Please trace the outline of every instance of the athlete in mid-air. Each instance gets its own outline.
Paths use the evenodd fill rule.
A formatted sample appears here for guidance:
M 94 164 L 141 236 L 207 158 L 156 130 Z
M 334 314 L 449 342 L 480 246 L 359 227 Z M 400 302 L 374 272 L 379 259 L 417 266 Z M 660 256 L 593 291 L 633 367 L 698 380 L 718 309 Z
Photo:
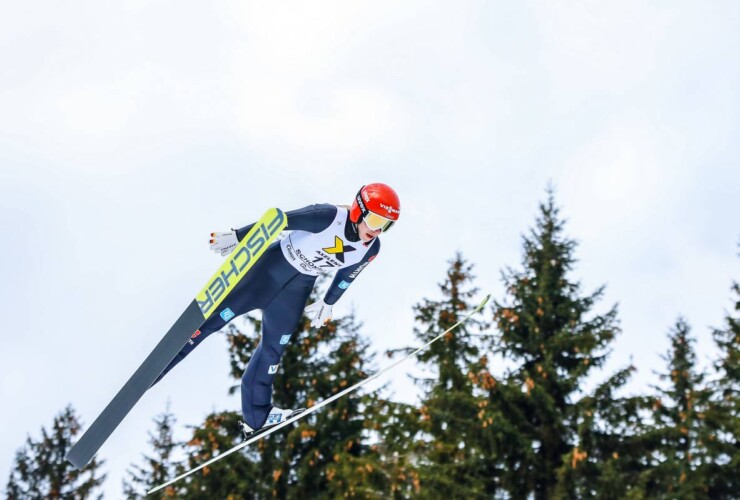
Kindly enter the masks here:
M 331 319 L 333 306 L 363 269 L 373 260 L 380 250 L 379 234 L 394 225 L 400 214 L 400 200 L 392 188 L 380 182 L 362 186 L 350 207 L 325 204 L 318 204 L 286 212 L 288 236 L 272 244 L 221 304 L 219 314 L 212 315 L 191 338 L 155 381 L 159 380 L 211 334 L 221 329 L 235 317 L 256 309 L 262 310 L 262 336 L 241 380 L 243 427 L 246 433 L 281 422 L 301 410 L 280 409 L 272 406 L 272 385 L 283 353 L 305 310 L 311 319 L 311 327 L 321 327 Z M 237 230 L 212 234 L 210 249 L 222 255 L 228 255 L 252 228 L 253 224 Z M 336 270 L 336 275 L 324 298 L 305 307 L 318 275 Z

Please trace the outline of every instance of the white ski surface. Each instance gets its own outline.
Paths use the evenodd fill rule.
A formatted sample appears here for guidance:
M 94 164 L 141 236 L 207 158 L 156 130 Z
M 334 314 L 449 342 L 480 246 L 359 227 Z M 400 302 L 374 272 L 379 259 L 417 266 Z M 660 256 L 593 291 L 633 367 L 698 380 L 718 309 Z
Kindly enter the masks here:
M 394 368 L 403 362 L 419 353 L 451 331 L 458 327 L 483 308 L 490 299 L 490 294 L 488 294 L 477 307 L 462 319 L 446 330 L 425 344 L 409 354 L 374 374 L 352 386 L 347 388 L 307 409 L 301 413 L 288 419 L 241 443 L 198 466 L 148 491 L 147 494 L 153 493 L 165 488 L 170 485 L 245 447 L 254 442 L 265 437 L 274 432 L 314 412 L 341 397 L 357 389 Z

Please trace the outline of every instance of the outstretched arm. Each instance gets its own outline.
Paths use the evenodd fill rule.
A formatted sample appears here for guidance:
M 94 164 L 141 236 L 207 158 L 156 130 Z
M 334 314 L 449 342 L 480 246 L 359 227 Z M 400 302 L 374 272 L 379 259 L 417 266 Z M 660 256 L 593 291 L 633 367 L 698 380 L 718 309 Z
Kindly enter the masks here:
M 288 220 L 286 230 L 301 230 L 316 233 L 320 232 L 327 228 L 333 221 L 337 213 L 337 206 L 329 204 L 316 204 L 298 209 L 285 212 Z M 255 224 L 251 224 L 240 229 L 236 230 L 236 236 L 239 242 Z
M 301 230 L 316 233 L 320 232 L 327 228 L 335 218 L 337 211 L 337 207 L 329 204 L 315 204 L 303 208 L 286 212 L 288 222 L 286 230 Z M 224 256 L 230 253 L 254 226 L 254 222 L 239 229 L 235 229 L 225 232 L 217 232 L 211 233 L 210 244 L 211 250 Z

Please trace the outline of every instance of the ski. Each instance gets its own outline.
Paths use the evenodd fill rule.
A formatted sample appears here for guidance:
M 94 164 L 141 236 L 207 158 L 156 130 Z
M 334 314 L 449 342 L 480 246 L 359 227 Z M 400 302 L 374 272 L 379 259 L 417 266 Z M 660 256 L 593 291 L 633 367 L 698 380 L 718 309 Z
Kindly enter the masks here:
M 227 450 L 219 455 L 188 471 L 148 491 L 147 494 L 151 494 L 165 488 L 182 479 L 196 472 L 266 436 L 311 414 L 334 401 L 354 391 L 392 369 L 410 358 L 415 356 L 435 342 L 464 323 L 475 314 L 482 310 L 491 297 L 489 293 L 476 308 L 455 324 L 422 346 L 388 366 L 365 379 L 347 388 L 307 409 L 296 415 L 292 416 L 280 423 L 249 437 L 243 442 Z
M 274 208 L 267 211 L 235 248 L 222 265 L 188 306 L 178 319 L 135 372 L 67 454 L 65 458 L 79 470 L 86 466 L 99 449 L 155 380 L 191 337 L 213 313 L 279 234 L 287 226 L 287 218 L 281 210 Z

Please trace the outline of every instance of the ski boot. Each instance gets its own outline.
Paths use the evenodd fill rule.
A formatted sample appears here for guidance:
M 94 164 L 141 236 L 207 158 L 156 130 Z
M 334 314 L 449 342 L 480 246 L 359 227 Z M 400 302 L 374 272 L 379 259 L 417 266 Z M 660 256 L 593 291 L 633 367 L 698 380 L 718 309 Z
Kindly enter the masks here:
M 239 423 L 241 429 L 244 435 L 245 440 L 272 427 L 281 423 L 288 419 L 305 411 L 305 408 L 294 410 L 276 408 L 278 407 L 272 407 L 263 426 L 257 429 L 254 429 L 245 422 L 241 421 Z

